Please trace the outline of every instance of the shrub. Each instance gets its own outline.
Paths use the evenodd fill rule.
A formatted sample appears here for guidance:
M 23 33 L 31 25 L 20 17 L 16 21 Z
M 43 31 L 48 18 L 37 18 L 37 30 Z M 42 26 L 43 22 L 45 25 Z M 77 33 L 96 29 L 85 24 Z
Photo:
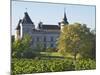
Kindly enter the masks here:
M 57 52 L 57 48 L 53 48 L 50 47 L 46 48 L 46 52 Z
M 36 57 L 36 53 L 31 50 L 28 50 L 23 52 L 23 56 L 21 57 L 26 58 L 32 58 Z
M 77 61 L 76 62 L 75 69 L 78 70 L 85 70 L 96 69 L 96 62 L 94 60 L 88 59 L 82 59 Z
M 72 65 L 72 61 L 60 59 L 58 60 L 59 59 L 45 60 L 39 60 L 25 59 L 16 59 L 12 60 L 12 73 L 15 74 L 19 74 L 30 73 L 45 72 L 51 72 L 66 71 L 73 70 L 74 68 L 73 63 Z
M 69 59 L 68 60 L 66 59 L 57 59 L 45 60 L 39 59 L 41 60 L 35 59 L 37 60 L 33 59 L 35 60 L 31 59 L 13 59 L 12 62 L 12 73 L 13 75 L 18 74 L 36 73 L 47 72 L 54 72 L 67 71 L 82 70 L 84 70 L 95 69 L 96 65 L 95 61 L 90 59 L 81 59 L 76 61 L 76 65 L 73 65 L 73 61 Z

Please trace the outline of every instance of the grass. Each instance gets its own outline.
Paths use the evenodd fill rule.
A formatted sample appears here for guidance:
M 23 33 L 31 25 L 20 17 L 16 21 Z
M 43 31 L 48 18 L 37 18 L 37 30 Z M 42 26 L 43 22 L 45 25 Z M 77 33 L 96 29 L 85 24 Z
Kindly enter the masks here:
M 56 56 L 62 56 L 60 53 L 56 52 L 40 52 L 40 54 L 45 55 Z
M 73 55 L 69 54 L 71 53 L 66 53 L 66 55 L 64 56 L 58 52 L 41 52 L 39 53 L 43 56 L 47 56 L 56 57 L 62 57 L 69 58 L 73 58 Z M 77 59 L 80 58 L 80 54 L 77 54 Z

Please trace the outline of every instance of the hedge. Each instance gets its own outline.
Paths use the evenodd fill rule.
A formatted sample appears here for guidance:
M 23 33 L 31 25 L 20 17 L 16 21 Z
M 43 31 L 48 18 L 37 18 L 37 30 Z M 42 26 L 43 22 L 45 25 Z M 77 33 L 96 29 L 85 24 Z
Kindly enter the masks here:
M 12 73 L 13 75 L 20 74 L 25 74 L 36 73 L 49 72 L 53 72 L 68 71 L 80 70 L 84 70 L 87 69 L 85 70 L 90 69 L 95 69 L 96 65 L 95 61 L 88 59 L 90 60 L 80 60 L 76 61 L 76 65 L 74 67 L 73 62 L 74 61 L 67 59 L 69 60 L 65 59 L 57 59 L 43 60 L 42 59 L 40 60 L 36 59 L 38 60 L 32 59 L 13 59 L 12 62 Z

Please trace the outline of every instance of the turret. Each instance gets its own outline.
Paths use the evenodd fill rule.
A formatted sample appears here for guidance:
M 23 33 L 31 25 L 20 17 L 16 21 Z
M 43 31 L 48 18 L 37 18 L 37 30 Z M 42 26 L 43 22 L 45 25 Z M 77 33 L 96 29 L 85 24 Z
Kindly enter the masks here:
M 16 40 L 20 40 L 21 38 L 21 28 L 20 24 L 22 20 L 20 19 L 18 24 L 16 28 L 15 39 Z
M 22 20 L 22 24 L 21 22 L 22 26 L 22 38 L 24 35 L 25 34 L 33 35 L 32 34 L 33 29 L 35 29 L 34 21 L 33 23 L 32 21 L 27 11 L 26 13 L 25 11 L 24 16 Z
M 40 21 L 38 24 L 38 29 L 42 29 L 43 22 Z
M 60 22 L 60 26 L 61 32 L 64 26 L 69 24 L 68 20 L 67 19 L 65 9 L 64 12 L 64 17 L 62 21 Z

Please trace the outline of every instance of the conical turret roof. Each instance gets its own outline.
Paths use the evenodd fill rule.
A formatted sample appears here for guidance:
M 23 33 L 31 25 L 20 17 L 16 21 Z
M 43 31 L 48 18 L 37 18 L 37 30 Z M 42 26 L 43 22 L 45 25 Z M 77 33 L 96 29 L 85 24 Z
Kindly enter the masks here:
M 22 20 L 22 24 L 33 24 L 33 23 L 29 16 L 27 12 L 24 13 L 24 18 Z
M 70 24 L 69 23 L 67 19 L 65 9 L 64 11 L 64 17 L 62 23 L 66 24 Z
M 22 20 L 20 19 L 16 28 L 16 30 L 20 30 L 21 26 L 20 28 L 20 24 Z

